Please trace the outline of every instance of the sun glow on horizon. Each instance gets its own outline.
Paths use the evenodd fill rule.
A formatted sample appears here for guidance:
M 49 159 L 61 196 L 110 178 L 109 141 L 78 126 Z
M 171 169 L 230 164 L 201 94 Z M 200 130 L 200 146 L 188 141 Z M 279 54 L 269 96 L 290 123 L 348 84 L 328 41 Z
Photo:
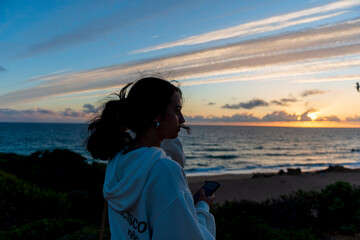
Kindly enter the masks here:
M 269 127 L 283 127 L 306 128 L 360 128 L 359 124 L 355 122 L 341 122 L 321 121 L 295 121 L 291 122 L 244 122 L 240 123 L 232 122 L 219 122 L 215 123 L 215 122 L 211 123 L 207 122 L 189 122 L 189 125 L 203 125 L 226 126 L 236 126 Z
M 311 112 L 307 114 L 307 118 L 308 117 L 313 121 L 317 119 L 318 117 L 318 112 Z

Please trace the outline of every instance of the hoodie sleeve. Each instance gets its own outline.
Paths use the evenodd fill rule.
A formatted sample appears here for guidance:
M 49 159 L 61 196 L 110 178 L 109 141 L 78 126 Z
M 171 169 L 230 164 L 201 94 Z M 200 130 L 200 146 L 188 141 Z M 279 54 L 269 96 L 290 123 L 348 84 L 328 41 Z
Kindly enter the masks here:
M 189 189 L 185 174 L 182 168 L 177 164 L 172 161 L 167 160 L 166 164 L 160 164 L 156 168 L 156 172 L 161 172 L 161 174 L 155 174 L 158 183 L 154 183 L 154 188 L 159 189 L 156 185 L 161 183 L 163 191 L 157 192 L 157 197 L 163 199 L 167 199 L 161 210 L 153 220 L 152 229 L 152 239 L 180 239 L 205 239 L 203 240 L 215 239 L 215 222 L 214 218 L 210 212 L 208 206 L 205 202 L 199 201 L 195 209 L 192 195 Z
M 212 235 L 215 236 L 216 229 L 215 225 L 215 221 L 213 216 L 209 211 L 209 206 L 206 202 L 202 201 L 199 201 L 196 205 L 196 211 L 198 219 L 198 221 L 201 225 L 205 226 Z
M 213 216 L 205 209 L 200 210 L 208 213 L 203 215 L 202 216 L 203 212 L 198 219 L 191 211 L 191 206 L 188 205 L 193 203 L 192 196 L 184 196 L 179 196 L 176 200 L 169 204 L 166 208 L 157 219 L 153 227 L 153 232 L 152 239 L 160 239 L 158 240 L 169 239 L 179 240 L 182 239 L 195 239 L 199 240 L 202 239 L 206 240 L 215 239 L 215 224 Z

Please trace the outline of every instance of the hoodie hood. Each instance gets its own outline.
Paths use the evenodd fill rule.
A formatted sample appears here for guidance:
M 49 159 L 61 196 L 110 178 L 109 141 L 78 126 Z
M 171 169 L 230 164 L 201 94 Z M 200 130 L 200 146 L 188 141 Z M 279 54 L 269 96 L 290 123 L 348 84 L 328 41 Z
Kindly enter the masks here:
M 114 156 L 114 158 L 110 160 L 107 167 L 103 190 L 104 197 L 108 202 L 109 206 L 115 210 L 122 211 L 132 208 L 138 200 L 142 192 L 149 174 L 153 165 L 161 158 L 168 158 L 162 149 L 155 147 L 143 147 L 124 154 L 120 152 Z

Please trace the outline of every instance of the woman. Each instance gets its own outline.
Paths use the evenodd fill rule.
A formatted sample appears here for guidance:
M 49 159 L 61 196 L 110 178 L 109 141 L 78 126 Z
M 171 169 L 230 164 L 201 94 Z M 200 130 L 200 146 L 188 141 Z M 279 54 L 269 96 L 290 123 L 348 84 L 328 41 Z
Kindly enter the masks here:
M 133 84 L 129 84 L 120 91 L 119 100 L 112 100 L 106 103 L 101 115 L 92 121 L 89 126 L 90 136 L 88 140 L 88 149 L 94 158 L 109 159 L 104 183 L 103 194 L 109 205 L 108 214 L 112 239 L 215 239 L 215 224 L 213 216 L 209 212 L 209 206 L 212 202 L 213 197 L 206 198 L 204 191 L 201 191 L 200 200 L 195 207 L 183 169 L 178 163 L 170 159 L 160 147 L 161 142 L 165 139 L 172 139 L 176 138 L 185 120 L 181 112 L 182 104 L 182 94 L 180 89 L 169 82 L 158 78 L 144 78 Z M 129 129 L 136 135 L 134 139 L 129 133 Z M 131 89 L 127 92 L 131 85 Z

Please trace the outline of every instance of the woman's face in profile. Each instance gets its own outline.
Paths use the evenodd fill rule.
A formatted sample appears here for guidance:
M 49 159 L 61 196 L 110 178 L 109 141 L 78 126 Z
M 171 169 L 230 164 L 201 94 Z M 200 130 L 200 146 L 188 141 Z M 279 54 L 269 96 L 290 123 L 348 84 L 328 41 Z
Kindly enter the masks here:
M 179 95 L 176 91 L 172 96 L 170 104 L 167 106 L 166 111 L 164 115 L 160 117 L 160 122 L 159 120 L 160 125 L 159 128 L 162 132 L 164 138 L 171 139 L 176 138 L 181 128 L 181 123 L 182 125 L 185 121 L 181 111 L 182 107 L 181 100 Z

